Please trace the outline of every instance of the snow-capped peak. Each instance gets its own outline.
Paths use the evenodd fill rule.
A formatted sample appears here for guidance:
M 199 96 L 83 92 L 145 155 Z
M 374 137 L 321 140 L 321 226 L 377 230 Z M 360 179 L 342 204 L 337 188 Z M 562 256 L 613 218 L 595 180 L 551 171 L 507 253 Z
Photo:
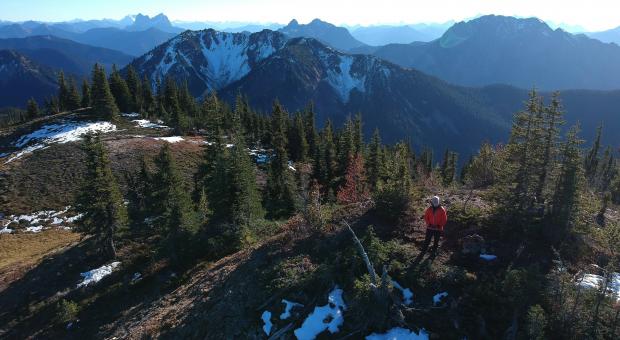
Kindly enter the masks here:
M 153 81 L 170 76 L 181 79 L 189 79 L 192 92 L 198 96 L 206 90 L 218 90 L 247 75 L 256 64 L 275 53 L 285 45 L 286 41 L 285 36 L 277 32 L 267 30 L 251 34 L 247 33 L 233 33 L 221 32 L 210 29 L 201 31 L 187 31 L 135 61 L 133 65 L 139 72 L 149 74 Z

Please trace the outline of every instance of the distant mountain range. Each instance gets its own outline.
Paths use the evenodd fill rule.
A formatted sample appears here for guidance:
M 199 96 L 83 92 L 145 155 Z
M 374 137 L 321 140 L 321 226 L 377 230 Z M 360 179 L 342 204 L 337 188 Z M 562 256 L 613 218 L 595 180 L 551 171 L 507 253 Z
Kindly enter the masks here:
M 610 43 L 614 43 L 618 45 L 620 45 L 620 27 L 617 27 L 612 29 L 604 31 L 599 32 L 587 33 L 588 36 L 592 38 L 597 39 L 603 42 Z
M 559 29 L 553 30 L 545 23 L 537 19 L 521 19 L 499 16 L 484 16 L 468 22 L 461 22 L 454 25 L 439 39 L 427 43 L 393 44 L 367 51 L 377 56 L 405 67 L 415 68 L 454 83 L 470 86 L 482 86 L 497 83 L 503 83 L 525 88 L 536 87 L 549 90 L 579 88 L 594 89 L 620 89 L 620 47 L 613 44 L 606 44 L 582 35 L 574 35 Z
M 0 39 L 0 49 L 9 49 L 14 50 L 27 57 L 31 60 L 39 64 L 57 70 L 64 70 L 65 73 L 81 77 L 84 76 L 89 76 L 95 63 L 99 63 L 109 70 L 113 64 L 123 67 L 130 62 L 133 58 L 126 54 L 114 50 L 82 44 L 73 41 L 52 36 L 35 36 L 24 38 Z
M 292 38 L 297 37 L 307 37 L 316 39 L 332 47 L 343 51 L 347 51 L 364 46 L 365 44 L 355 39 L 347 29 L 343 27 L 338 27 L 332 24 L 316 19 L 307 24 L 299 24 L 294 18 L 288 25 L 278 30 L 279 32 L 283 33 Z
M 152 18 L 137 16 L 125 18 L 122 27 L 96 27 L 79 33 L 77 28 L 69 33 L 77 43 L 50 36 L 0 40 L 0 49 L 5 48 L 0 64 L 5 92 L 11 94 L 0 101 L 0 105 L 21 105 L 32 95 L 39 99 L 54 92 L 56 87 L 54 71 L 60 68 L 77 73 L 87 71 L 87 65 L 97 61 L 107 66 L 115 62 L 119 67 L 130 61 L 131 56 L 82 44 L 105 46 L 142 55 L 131 62 L 135 69 L 153 80 L 168 77 L 188 81 L 191 93 L 198 97 L 215 90 L 225 99 L 231 101 L 239 93 L 247 94 L 252 105 L 267 112 L 276 97 L 291 111 L 303 109 L 311 100 L 315 105 L 320 123 L 329 118 L 339 124 L 347 115 L 362 112 L 367 134 L 376 127 L 382 129 L 386 142 L 409 137 L 416 146 L 431 145 L 437 149 L 457 145 L 462 154 L 472 153 L 482 140 L 499 141 L 505 139 L 513 113 L 521 108 L 528 89 L 534 86 L 544 90 L 577 88 L 606 89 L 620 88 L 620 47 L 580 35 L 569 34 L 560 29 L 554 30 L 540 20 L 493 16 L 487 16 L 453 25 L 438 40 L 371 47 L 354 38 L 347 29 L 318 20 L 302 25 L 295 21 L 277 31 L 231 33 L 212 30 L 186 31 L 178 35 L 161 30 L 173 25 L 163 15 Z M 563 93 L 570 123 L 581 119 L 587 137 L 602 120 L 612 127 L 620 126 L 620 91 L 569 90 Z M 0 27 L 0 33 L 18 28 L 29 33 L 60 29 L 55 25 L 27 22 L 19 25 L 9 24 Z M 614 134 L 614 143 L 620 144 L 620 135 Z M 25 88 L 26 78 L 35 85 Z M 101 24 L 91 21 L 90 26 Z
M 267 30 L 256 33 L 229 33 L 207 30 L 184 33 L 134 61 L 132 65 L 142 74 L 155 78 L 169 76 L 179 79 L 187 79 L 192 93 L 198 97 L 214 89 L 221 97 L 231 102 L 238 93 L 247 94 L 252 105 L 268 113 L 276 97 L 291 111 L 302 109 L 310 102 L 314 102 L 320 123 L 329 118 L 340 124 L 349 114 L 361 112 L 364 117 L 366 134 L 375 128 L 379 126 L 387 142 L 409 137 L 416 146 L 431 145 L 437 149 L 457 145 L 460 154 L 469 155 L 486 139 L 493 142 L 505 140 L 513 113 L 520 109 L 527 96 L 526 90 L 508 86 L 492 86 L 481 88 L 471 88 L 453 85 L 415 70 L 403 68 L 374 56 L 345 54 L 312 38 L 288 38 L 284 34 Z M 583 127 L 587 134 L 593 133 L 597 124 L 604 119 L 611 126 L 620 126 L 620 92 L 568 91 L 563 95 L 571 122 L 588 118 Z
M 15 106 L 24 107 L 27 100 L 33 97 L 41 103 L 45 97 L 56 93 L 57 89 L 57 83 L 56 76 L 52 70 L 39 65 L 25 56 L 17 52 L 9 50 L 0 50 L 0 106 Z
M 31 21 L 22 23 L 13 23 L 0 25 L 0 39 L 29 37 L 34 36 L 54 36 L 94 46 L 112 49 L 134 56 L 142 55 L 154 47 L 168 40 L 184 30 L 173 26 L 165 15 L 161 14 L 152 18 L 140 14 L 136 16 L 129 16 L 120 21 L 105 20 L 99 21 L 51 23 L 44 23 Z
M 379 46 L 396 43 L 405 44 L 418 41 L 427 42 L 439 38 L 445 31 L 448 27 L 441 25 L 417 25 L 416 28 L 409 25 L 397 26 L 383 25 L 377 26 L 359 27 L 350 31 L 353 37 L 366 44 L 372 46 Z

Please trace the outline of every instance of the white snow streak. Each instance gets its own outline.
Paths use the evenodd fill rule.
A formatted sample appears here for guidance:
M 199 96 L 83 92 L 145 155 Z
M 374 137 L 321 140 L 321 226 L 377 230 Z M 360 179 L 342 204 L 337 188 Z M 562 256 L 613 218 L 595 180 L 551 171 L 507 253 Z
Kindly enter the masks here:
M 603 276 L 592 274 L 585 274 L 581 281 L 577 282 L 578 286 L 588 289 L 601 289 L 601 287 L 605 285 L 605 279 Z M 612 273 L 610 280 L 607 287 L 607 293 L 616 299 L 616 301 L 620 302 L 620 273 Z
M 491 261 L 497 259 L 497 257 L 496 255 L 488 254 L 480 254 L 480 258 L 487 261 Z
M 354 61 L 354 56 L 344 56 L 339 56 L 340 62 L 337 70 L 329 69 L 327 72 L 328 76 L 327 81 L 337 93 L 342 101 L 345 103 L 349 101 L 351 90 L 356 89 L 361 92 L 365 92 L 365 76 L 359 77 L 356 76 L 351 73 L 351 68 Z
M 413 302 L 413 292 L 408 288 L 404 288 L 397 282 L 393 280 L 392 279 L 392 284 L 396 289 L 400 290 L 403 296 L 403 304 L 407 306 L 412 304 Z
M 173 136 L 169 137 L 157 137 L 153 139 L 160 140 L 170 143 L 175 143 L 180 142 L 184 140 L 183 137 L 179 136 Z
M 291 311 L 293 307 L 298 306 L 303 307 L 303 305 L 298 303 L 294 302 L 284 299 L 282 299 L 282 303 L 286 304 L 285 305 L 285 311 L 280 315 L 280 319 L 283 320 L 284 320 L 288 319 L 291 315 Z
M 270 335 L 271 331 L 271 329 L 273 325 L 270 319 L 271 319 L 271 312 L 267 311 L 264 311 L 261 317 L 264 323 L 263 327 L 263 331 L 267 334 L 265 335 Z
M 424 330 L 420 330 L 419 334 L 407 329 L 397 327 L 391 329 L 386 333 L 380 334 L 374 333 L 366 337 L 366 340 L 425 340 L 429 339 L 429 335 Z
M 447 292 L 443 292 L 438 294 L 437 294 L 433 297 L 433 301 L 434 305 L 436 305 L 440 303 L 443 298 L 448 296 L 448 294 Z
M 149 120 L 143 119 L 139 119 L 137 120 L 133 120 L 131 121 L 135 123 L 140 127 L 145 128 L 164 129 L 168 129 L 169 127 L 167 126 L 151 122 Z
M 332 334 L 338 333 L 340 327 L 344 322 L 343 311 L 346 310 L 346 306 L 342 298 L 343 291 L 337 287 L 328 295 L 328 304 L 324 306 L 316 307 L 312 313 L 305 319 L 301 327 L 293 331 L 298 340 L 308 340 L 315 339 L 317 335 L 327 330 Z
M 111 274 L 120 264 L 120 262 L 114 262 L 100 267 L 80 274 L 84 279 L 77 286 L 78 288 L 92 284 L 98 282 L 105 277 Z
M 45 125 L 33 132 L 19 138 L 13 145 L 18 148 L 24 148 L 17 153 L 5 163 L 10 162 L 36 150 L 43 149 L 52 144 L 59 143 L 61 144 L 80 140 L 83 135 L 90 133 L 104 133 L 111 132 L 116 130 L 116 126 L 108 122 L 101 121 L 97 122 L 64 122 Z M 33 144 L 28 146 L 28 144 Z

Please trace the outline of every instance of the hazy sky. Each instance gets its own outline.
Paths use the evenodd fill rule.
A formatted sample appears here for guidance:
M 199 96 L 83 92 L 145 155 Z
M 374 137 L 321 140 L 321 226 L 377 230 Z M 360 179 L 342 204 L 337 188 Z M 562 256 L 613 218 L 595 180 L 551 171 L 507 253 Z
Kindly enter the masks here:
M 458 21 L 484 14 L 499 14 L 526 17 L 533 16 L 558 24 L 562 23 L 581 26 L 591 31 L 607 29 L 620 26 L 620 1 L 616 0 L 360 0 L 104 0 L 0 0 L 0 20 L 21 21 L 25 20 L 56 21 L 68 20 L 76 18 L 89 19 L 112 18 L 118 19 L 128 14 L 142 13 L 152 15 L 163 12 L 173 20 L 271 22 L 286 23 L 295 17 L 302 23 L 318 18 L 337 24 L 364 25 L 383 23 L 405 23 Z

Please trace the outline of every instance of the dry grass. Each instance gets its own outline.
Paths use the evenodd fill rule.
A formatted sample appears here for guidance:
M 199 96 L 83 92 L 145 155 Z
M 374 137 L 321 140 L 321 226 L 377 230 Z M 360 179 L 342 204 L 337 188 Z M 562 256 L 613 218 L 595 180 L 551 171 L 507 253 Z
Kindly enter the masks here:
M 47 255 L 79 240 L 80 234 L 74 232 L 62 230 L 48 230 L 40 233 L 6 234 L 0 234 L 0 275 L 6 270 L 10 270 L 10 267 L 17 266 L 22 267 L 35 265 Z
M 78 143 L 73 142 L 64 144 L 56 144 L 46 149 L 40 150 L 8 164 L 0 164 L 0 206 L 4 207 L 0 211 L 6 214 L 19 214 L 42 210 L 58 210 L 68 205 L 72 205 L 81 185 L 85 169 L 84 161 L 85 155 Z M 133 138 L 121 135 L 105 136 L 104 141 L 110 155 L 112 169 L 123 191 L 127 190 L 125 177 L 135 175 L 140 168 L 141 157 L 146 156 L 150 163 L 165 142 L 148 138 Z M 175 157 L 179 171 L 185 178 L 187 183 L 193 184 L 193 178 L 203 157 L 204 151 L 202 139 L 198 138 L 193 139 L 187 138 L 183 142 L 172 144 L 171 149 Z

